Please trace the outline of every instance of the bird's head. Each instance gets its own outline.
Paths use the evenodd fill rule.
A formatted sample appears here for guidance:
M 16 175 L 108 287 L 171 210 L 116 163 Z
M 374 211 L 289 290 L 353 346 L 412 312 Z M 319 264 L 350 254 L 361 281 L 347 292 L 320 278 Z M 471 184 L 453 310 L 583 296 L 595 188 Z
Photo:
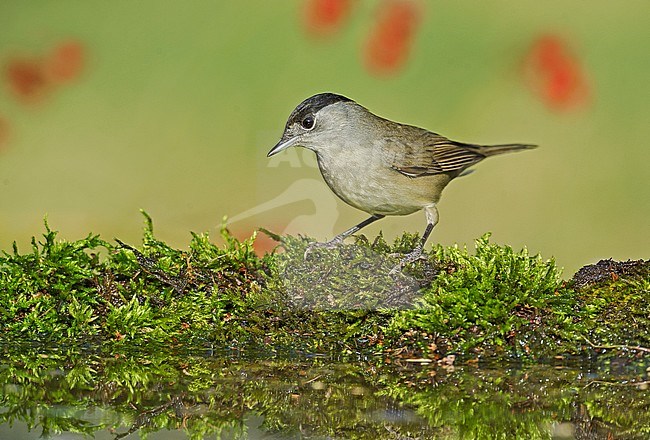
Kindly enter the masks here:
M 272 156 L 292 146 L 300 146 L 318 152 L 335 144 L 338 137 L 345 136 L 345 129 L 351 126 L 351 112 L 363 108 L 347 97 L 331 93 L 321 93 L 306 99 L 295 108 L 289 117 L 280 141 L 270 150 L 267 156 Z

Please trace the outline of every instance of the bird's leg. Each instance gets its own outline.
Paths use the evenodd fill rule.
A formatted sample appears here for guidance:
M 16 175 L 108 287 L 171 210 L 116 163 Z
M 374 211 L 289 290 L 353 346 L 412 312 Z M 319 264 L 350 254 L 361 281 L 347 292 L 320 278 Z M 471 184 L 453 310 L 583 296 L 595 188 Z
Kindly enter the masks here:
M 412 251 L 405 255 L 402 259 L 390 272 L 391 276 L 398 272 L 407 264 L 415 261 L 421 257 L 423 249 L 430 234 L 438 221 L 438 212 L 435 205 L 425 207 L 425 213 L 427 220 L 427 226 L 422 236 L 420 241 Z
M 342 244 L 345 238 L 353 234 L 372 223 L 385 217 L 384 215 L 377 214 L 373 214 L 372 216 L 347 230 L 340 234 L 336 236 L 331 240 L 327 242 L 322 243 L 318 242 L 313 242 L 308 245 L 305 251 L 304 258 L 306 259 L 309 254 L 313 249 L 318 248 L 323 248 L 330 249 L 335 248 Z

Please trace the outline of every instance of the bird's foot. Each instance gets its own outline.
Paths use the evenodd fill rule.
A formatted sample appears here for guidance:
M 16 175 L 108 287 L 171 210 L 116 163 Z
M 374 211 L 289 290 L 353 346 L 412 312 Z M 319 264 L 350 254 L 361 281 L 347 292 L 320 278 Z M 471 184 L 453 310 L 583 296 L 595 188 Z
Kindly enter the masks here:
M 334 249 L 340 246 L 343 242 L 343 238 L 336 237 L 331 240 L 327 242 L 313 242 L 308 245 L 305 251 L 304 256 L 305 261 L 309 255 L 313 250 L 318 249 Z
M 400 272 L 404 266 L 417 260 L 422 258 L 423 249 L 422 246 L 416 246 L 412 251 L 405 255 L 403 257 L 397 265 L 393 267 L 393 268 L 389 273 L 390 276 L 393 276 Z

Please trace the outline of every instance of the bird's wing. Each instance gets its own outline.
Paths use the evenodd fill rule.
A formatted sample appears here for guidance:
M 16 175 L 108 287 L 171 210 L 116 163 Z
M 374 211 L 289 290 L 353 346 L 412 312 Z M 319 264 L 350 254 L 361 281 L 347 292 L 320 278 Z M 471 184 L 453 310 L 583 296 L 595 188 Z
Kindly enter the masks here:
M 416 177 L 447 173 L 459 173 L 487 157 L 480 153 L 476 146 L 452 141 L 442 136 L 424 130 L 418 137 L 413 138 L 412 133 L 408 140 L 398 137 L 389 139 L 387 150 L 391 168 L 409 177 Z

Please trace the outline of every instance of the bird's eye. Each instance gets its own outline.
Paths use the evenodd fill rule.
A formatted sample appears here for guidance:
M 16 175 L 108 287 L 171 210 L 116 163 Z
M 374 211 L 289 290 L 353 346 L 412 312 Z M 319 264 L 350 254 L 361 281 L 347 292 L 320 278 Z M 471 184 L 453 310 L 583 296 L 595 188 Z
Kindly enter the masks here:
M 301 122 L 301 125 L 304 129 L 309 130 L 313 129 L 315 122 L 313 116 L 309 115 L 310 116 L 306 116 Z

